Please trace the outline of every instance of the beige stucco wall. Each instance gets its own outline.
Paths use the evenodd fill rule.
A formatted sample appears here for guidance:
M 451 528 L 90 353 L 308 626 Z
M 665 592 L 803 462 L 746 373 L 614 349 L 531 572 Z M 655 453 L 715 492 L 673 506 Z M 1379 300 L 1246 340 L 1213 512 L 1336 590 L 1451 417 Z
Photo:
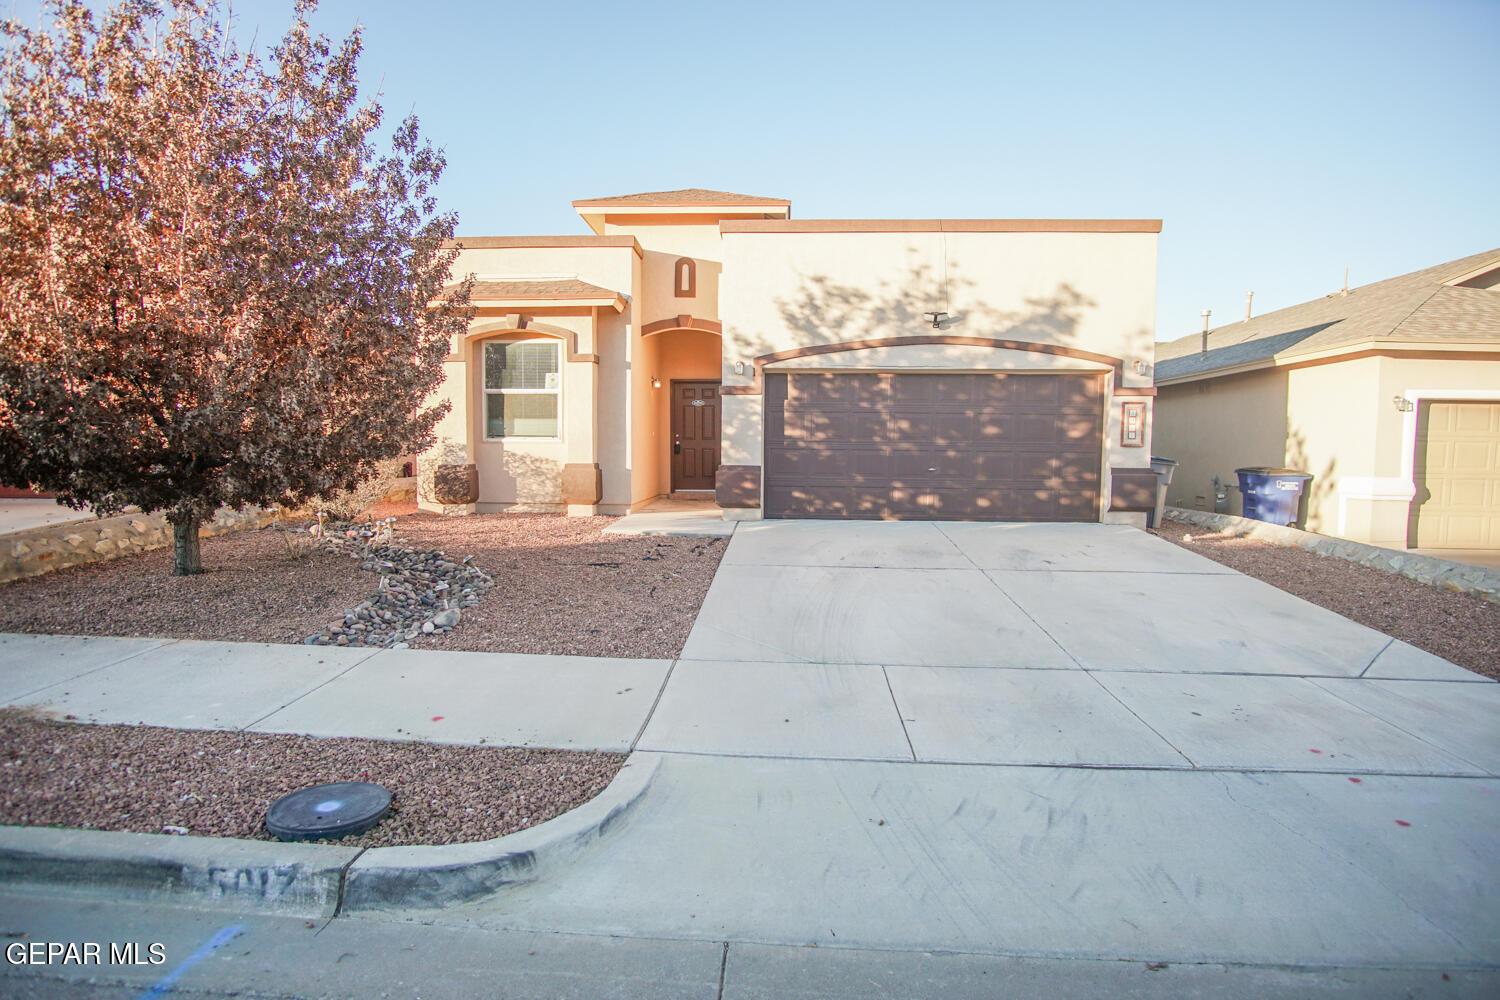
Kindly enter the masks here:
M 725 364 L 751 360 L 756 356 L 805 345 L 939 333 L 1055 344 L 1124 359 L 1124 385 L 1150 386 L 1150 375 L 1136 375 L 1133 361 L 1152 362 L 1157 237 L 1153 234 L 1040 233 L 729 233 L 723 235 L 724 275 L 719 293 L 725 320 Z M 950 318 L 938 332 L 921 313 L 946 310 Z M 749 376 L 726 371 L 725 384 L 749 383 Z
M 1305 488 L 1304 510 L 1307 530 L 1330 534 L 1339 534 L 1340 479 L 1344 477 L 1367 477 L 1373 474 L 1377 454 L 1378 388 L 1378 358 L 1370 357 L 1338 363 L 1298 368 L 1287 372 L 1287 430 L 1283 466 L 1312 474 L 1313 478 Z
M 1392 397 L 1407 395 L 1417 405 L 1425 398 L 1500 398 L 1500 361 L 1372 356 L 1294 368 L 1283 368 L 1160 387 L 1154 431 L 1156 453 L 1180 462 L 1168 498 L 1173 505 L 1212 509 L 1212 475 L 1235 484 L 1234 468 L 1245 466 L 1285 466 L 1313 474 L 1305 510 L 1309 530 L 1379 545 L 1405 547 L 1414 485 L 1412 478 L 1417 410 L 1398 411 Z M 1237 489 L 1230 492 L 1230 514 L 1242 509 Z
M 701 331 L 668 331 L 642 337 L 639 328 L 686 314 L 697 320 L 719 321 L 720 245 L 717 218 L 672 223 L 617 222 L 607 217 L 604 235 L 633 235 L 645 252 L 638 266 L 639 297 L 633 310 L 638 321 L 631 340 L 633 355 L 629 379 L 634 393 L 630 414 L 630 447 L 632 474 L 629 503 L 639 506 L 671 490 L 670 433 L 670 379 L 718 379 L 720 337 Z M 677 297 L 675 265 L 683 256 L 695 259 L 695 295 Z M 661 389 L 651 387 L 652 377 L 661 379 Z
M 1153 420 L 1153 453 L 1178 462 L 1168 494 L 1169 505 L 1212 510 L 1214 496 L 1212 480 L 1215 476 L 1232 487 L 1237 481 L 1234 469 L 1245 466 L 1279 466 L 1284 462 L 1287 433 L 1286 372 L 1268 371 L 1223 377 L 1216 380 L 1160 387 Z M 1240 514 L 1238 492 L 1230 490 L 1230 513 Z
M 891 232 L 887 233 L 728 233 L 723 236 L 724 273 L 719 294 L 724 316 L 723 379 L 726 386 L 751 384 L 755 357 L 804 346 L 938 334 L 1057 345 L 1123 360 L 1123 386 L 1150 386 L 1150 369 L 1137 373 L 1135 362 L 1152 363 L 1156 258 L 1156 234 Z M 767 372 L 793 366 L 830 370 L 852 368 L 1034 370 L 1101 369 L 1099 364 L 1039 353 L 981 348 L 916 345 L 770 364 Z M 724 463 L 760 466 L 762 459 L 762 405 L 760 395 L 732 395 L 725 398 Z M 1146 466 L 1150 449 L 1151 401 L 1146 398 L 1147 442 L 1144 448 L 1121 448 L 1118 399 L 1107 400 L 1104 495 L 1109 496 L 1108 468 Z M 921 314 L 936 310 L 950 315 L 939 331 Z
M 608 307 L 537 307 L 524 310 L 531 320 L 526 330 L 515 330 L 515 312 L 480 307 L 465 336 L 453 345 L 436 398 L 452 405 L 437 429 L 438 443 L 418 458 L 420 504 L 437 509 L 423 491 L 430 486 L 433 466 L 474 462 L 479 471 L 479 502 L 472 508 L 480 512 L 511 509 L 562 510 L 561 471 L 566 464 L 598 464 L 604 477 L 600 510 L 625 510 L 631 499 L 631 460 L 628 422 L 607 415 L 625 413 L 631 393 L 630 339 L 636 332 L 632 305 L 639 282 L 639 259 L 630 247 L 509 247 L 463 250 L 454 268 L 455 279 L 473 273 L 483 279 L 576 278 L 623 294 L 629 300 L 623 313 Z M 495 340 L 555 339 L 562 345 L 561 430 L 556 441 L 485 441 L 481 355 L 484 341 Z M 600 361 L 568 360 L 568 355 L 598 355 Z
M 642 325 L 683 314 L 715 320 L 719 318 L 719 288 L 722 269 L 721 244 L 717 221 L 688 225 L 624 224 L 606 221 L 605 235 L 633 235 L 643 248 L 644 256 L 641 279 L 640 312 Z M 676 297 L 673 266 L 682 257 L 694 258 L 696 265 L 695 296 Z

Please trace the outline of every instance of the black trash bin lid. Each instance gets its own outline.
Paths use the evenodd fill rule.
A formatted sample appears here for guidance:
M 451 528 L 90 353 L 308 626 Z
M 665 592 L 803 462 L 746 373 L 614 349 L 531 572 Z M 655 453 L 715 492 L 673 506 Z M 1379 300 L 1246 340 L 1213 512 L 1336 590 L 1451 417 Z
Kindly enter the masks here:
M 340 782 L 316 785 L 294 791 L 273 802 L 267 811 L 266 827 L 272 835 L 283 841 L 339 838 L 365 832 L 381 820 L 389 810 L 392 795 L 382 786 L 363 782 Z
M 1311 480 L 1312 475 L 1301 471 L 1283 468 L 1257 467 L 1247 467 L 1234 470 L 1237 474 L 1242 473 L 1256 475 L 1283 477 L 1299 477 Z

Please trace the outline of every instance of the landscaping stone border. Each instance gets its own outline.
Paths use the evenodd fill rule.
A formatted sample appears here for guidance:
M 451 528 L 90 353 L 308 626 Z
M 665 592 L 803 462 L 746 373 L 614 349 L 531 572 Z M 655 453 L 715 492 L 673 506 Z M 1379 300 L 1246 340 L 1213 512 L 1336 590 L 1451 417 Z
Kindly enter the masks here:
M 1500 603 L 1500 571 L 1458 562 L 1356 542 L 1237 516 L 1175 507 L 1166 507 L 1164 517 L 1234 536 L 1247 537 L 1270 544 L 1298 547 L 1325 556 L 1342 559 L 1426 584 Z
M 88 519 L 27 529 L 5 535 L 0 540 L 0 583 L 41 575 L 58 569 L 117 558 L 167 546 L 173 544 L 173 528 L 162 513 L 128 513 L 112 517 Z M 260 508 L 247 508 L 240 511 L 222 509 L 200 527 L 200 538 L 242 530 L 263 528 L 274 520 L 274 511 Z

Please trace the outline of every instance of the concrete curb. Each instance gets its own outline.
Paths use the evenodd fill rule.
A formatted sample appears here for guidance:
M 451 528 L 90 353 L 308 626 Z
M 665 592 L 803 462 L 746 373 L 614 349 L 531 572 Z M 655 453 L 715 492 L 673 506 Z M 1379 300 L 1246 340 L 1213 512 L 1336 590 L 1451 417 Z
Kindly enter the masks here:
M 364 849 L 331 845 L 37 827 L 0 826 L 0 884 L 40 883 L 157 894 L 191 894 L 236 908 L 329 918 L 340 911 L 442 906 L 486 894 L 508 884 L 532 882 L 602 837 L 632 810 L 648 789 L 660 765 L 660 755 L 636 753 L 629 758 L 607 788 L 587 803 L 537 826 L 482 843 Z
M 631 755 L 605 790 L 584 805 L 536 826 L 489 841 L 436 847 L 432 846 L 385 847 L 367 850 L 349 867 L 342 896 L 341 912 L 414 908 L 433 908 L 481 897 L 508 885 L 535 882 L 603 837 L 635 808 L 648 790 L 660 767 L 661 755 L 638 752 Z
M 37 827 L 0 827 L 0 883 L 40 882 L 92 888 L 112 888 L 151 893 L 191 893 L 239 907 L 329 917 L 336 911 L 345 870 L 361 850 L 330 845 L 277 843 L 230 838 L 193 837 Z
M 1500 571 L 1428 556 L 1405 552 L 1328 536 L 1236 516 L 1174 507 L 1165 507 L 1164 517 L 1235 536 L 1249 537 L 1272 544 L 1299 547 L 1326 556 L 1342 559 L 1430 585 L 1500 603 Z

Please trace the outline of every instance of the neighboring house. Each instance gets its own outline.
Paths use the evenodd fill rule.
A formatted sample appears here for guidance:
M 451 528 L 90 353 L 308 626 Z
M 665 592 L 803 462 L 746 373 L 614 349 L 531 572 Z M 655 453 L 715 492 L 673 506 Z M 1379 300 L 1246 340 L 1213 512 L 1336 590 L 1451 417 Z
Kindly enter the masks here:
M 1234 485 L 1236 467 L 1288 467 L 1312 474 L 1305 510 L 1306 526 L 1313 531 L 1386 546 L 1415 548 L 1500 549 L 1500 253 L 1498 249 L 1332 295 L 1209 331 L 1205 355 L 1199 334 L 1157 345 L 1155 453 L 1179 462 L 1169 496 L 1170 504 L 1207 509 L 1214 503 L 1213 477 Z
M 448 359 L 443 396 L 453 403 L 435 447 L 420 458 L 420 503 L 429 509 L 566 511 L 571 514 L 626 513 L 670 493 L 716 498 L 726 517 L 957 518 L 1142 522 L 1155 482 L 1148 470 L 1157 220 L 1018 220 L 792 221 L 787 200 L 691 189 L 573 202 L 594 235 L 460 238 L 454 276 L 475 275 L 473 322 Z

